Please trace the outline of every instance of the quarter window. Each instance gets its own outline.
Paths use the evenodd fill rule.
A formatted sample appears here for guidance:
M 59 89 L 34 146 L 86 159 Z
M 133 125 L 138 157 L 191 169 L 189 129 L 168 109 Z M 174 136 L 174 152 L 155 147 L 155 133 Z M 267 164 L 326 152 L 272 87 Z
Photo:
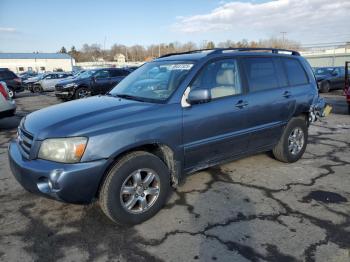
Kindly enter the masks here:
M 244 65 L 247 76 L 249 86 L 251 92 L 255 92 L 273 88 L 279 87 L 278 77 L 278 73 L 275 66 L 273 58 L 259 57 L 254 58 L 244 58 Z
M 204 67 L 194 81 L 191 88 L 209 89 L 211 93 L 211 98 L 217 98 L 240 94 L 242 93 L 242 90 L 240 82 L 237 61 L 234 59 L 226 59 L 224 60 L 216 61 L 209 64 Z
M 282 59 L 283 63 L 285 67 L 290 86 L 299 85 L 308 84 L 308 79 L 305 72 L 302 67 L 300 63 L 300 62 L 295 59 Z

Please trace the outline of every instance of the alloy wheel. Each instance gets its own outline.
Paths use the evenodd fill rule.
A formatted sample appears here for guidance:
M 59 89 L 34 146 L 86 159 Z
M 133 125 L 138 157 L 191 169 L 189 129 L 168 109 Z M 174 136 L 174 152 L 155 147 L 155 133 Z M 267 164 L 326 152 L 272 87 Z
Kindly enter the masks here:
M 151 208 L 154 204 L 158 198 L 160 191 L 160 179 L 158 174 L 154 171 L 150 169 L 140 169 L 135 171 L 126 178 L 122 186 L 120 193 L 120 200 L 123 207 L 127 212 L 135 214 L 139 214 L 144 212 Z
M 289 152 L 293 155 L 297 155 L 302 149 L 304 145 L 304 133 L 302 129 L 298 127 L 294 128 L 296 129 L 293 129 L 288 138 L 288 148 Z

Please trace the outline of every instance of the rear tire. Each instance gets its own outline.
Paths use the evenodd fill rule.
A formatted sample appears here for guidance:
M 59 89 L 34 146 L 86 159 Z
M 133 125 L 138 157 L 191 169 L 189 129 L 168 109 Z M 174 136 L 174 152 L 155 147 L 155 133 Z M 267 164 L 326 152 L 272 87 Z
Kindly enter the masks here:
M 305 151 L 308 139 L 308 131 L 307 122 L 305 117 L 298 117 L 296 118 L 292 118 L 288 123 L 284 130 L 282 135 L 277 145 L 273 149 L 273 154 L 276 159 L 280 161 L 288 163 L 292 163 L 297 161 L 301 158 Z
M 108 173 L 106 178 L 102 185 L 99 197 L 100 206 L 104 213 L 114 222 L 121 225 L 128 224 L 137 224 L 146 221 L 157 213 L 165 203 L 170 189 L 170 174 L 169 170 L 162 160 L 150 153 L 142 151 L 135 151 L 121 158 L 111 169 Z M 148 183 L 146 177 L 152 177 L 153 173 L 152 183 Z M 133 177 L 139 177 L 139 180 Z
M 320 92 L 323 93 L 328 93 L 330 90 L 330 83 L 327 81 L 323 82 L 321 84 Z
M 15 91 L 11 88 L 7 89 L 9 90 L 8 94 L 10 98 L 14 99 L 15 97 Z

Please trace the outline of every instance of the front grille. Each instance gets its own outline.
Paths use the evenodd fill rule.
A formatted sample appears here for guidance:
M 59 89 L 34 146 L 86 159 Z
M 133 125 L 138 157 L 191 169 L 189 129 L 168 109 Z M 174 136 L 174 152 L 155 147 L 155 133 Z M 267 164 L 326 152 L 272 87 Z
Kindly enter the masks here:
M 59 84 L 55 85 L 55 90 L 58 91 L 62 91 L 63 90 L 63 86 L 61 85 L 57 85 Z
M 22 155 L 26 158 L 29 159 L 32 146 L 33 142 L 33 136 L 22 128 L 18 128 L 18 141 L 21 151 Z

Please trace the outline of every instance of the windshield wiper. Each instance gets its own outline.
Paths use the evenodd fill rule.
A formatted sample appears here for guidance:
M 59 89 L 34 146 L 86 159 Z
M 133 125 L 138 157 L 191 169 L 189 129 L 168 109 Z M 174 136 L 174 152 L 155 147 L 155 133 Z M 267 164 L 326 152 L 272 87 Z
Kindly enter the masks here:
M 132 100 L 144 102 L 147 100 L 140 97 L 130 95 L 124 94 L 115 94 L 114 96 L 121 98 L 128 99 L 128 100 Z

